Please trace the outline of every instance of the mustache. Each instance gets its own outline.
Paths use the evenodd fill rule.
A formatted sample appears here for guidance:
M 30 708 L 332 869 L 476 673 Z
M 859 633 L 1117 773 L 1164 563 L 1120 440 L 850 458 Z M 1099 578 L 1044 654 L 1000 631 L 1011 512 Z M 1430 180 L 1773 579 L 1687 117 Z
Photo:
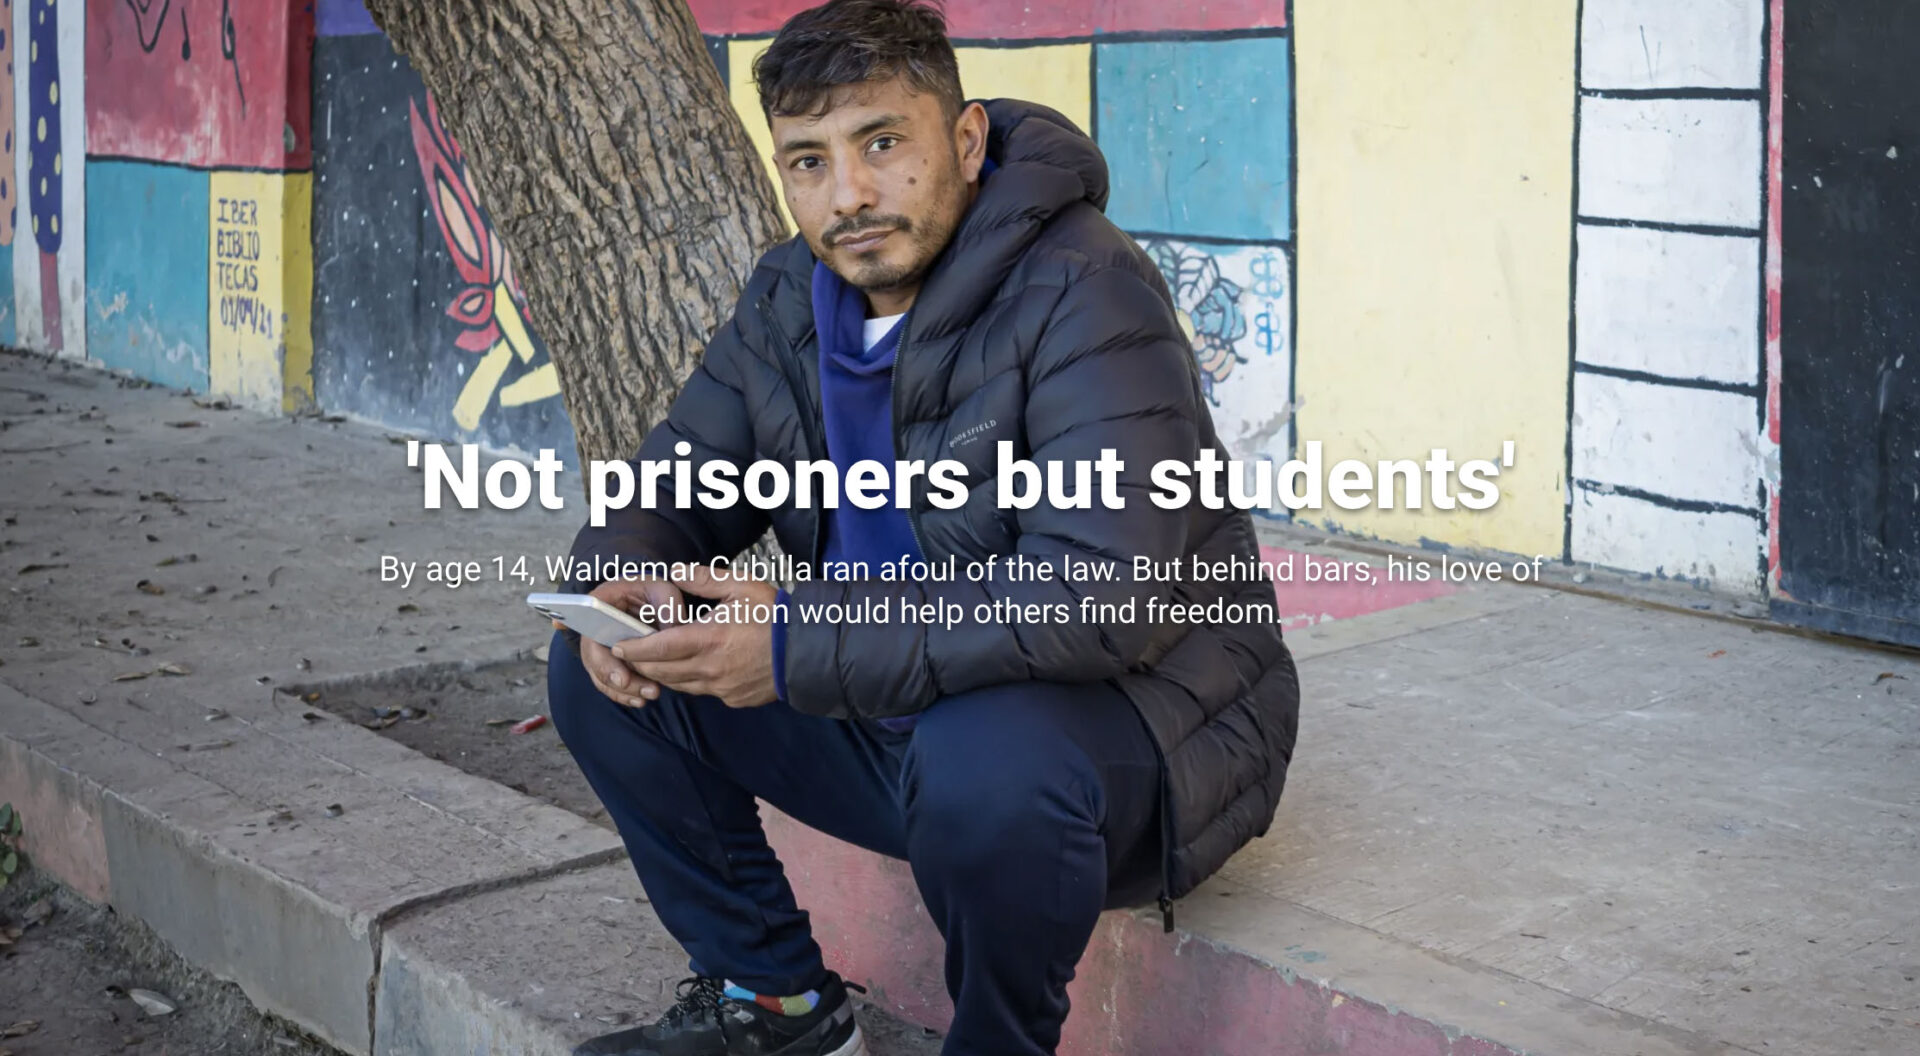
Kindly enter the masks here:
M 888 230 L 911 231 L 912 224 L 906 217 L 897 215 L 863 215 L 844 219 L 829 227 L 823 234 L 822 239 L 830 245 Z

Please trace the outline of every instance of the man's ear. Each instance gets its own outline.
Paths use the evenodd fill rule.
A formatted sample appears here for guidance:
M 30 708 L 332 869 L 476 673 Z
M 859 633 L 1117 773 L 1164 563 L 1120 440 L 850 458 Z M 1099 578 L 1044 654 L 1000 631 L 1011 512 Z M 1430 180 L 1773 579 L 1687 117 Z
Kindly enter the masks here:
M 983 106 L 977 102 L 970 102 L 965 106 L 956 122 L 954 132 L 956 150 L 960 159 L 963 178 L 968 184 L 976 181 L 985 160 L 989 126 L 988 118 Z

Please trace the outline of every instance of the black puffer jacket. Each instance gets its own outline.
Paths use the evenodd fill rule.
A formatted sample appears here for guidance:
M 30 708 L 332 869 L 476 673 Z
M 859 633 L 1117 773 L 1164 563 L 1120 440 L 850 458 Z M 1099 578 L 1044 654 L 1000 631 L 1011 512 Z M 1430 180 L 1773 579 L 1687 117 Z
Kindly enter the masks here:
M 956 602 L 1066 603 L 1075 619 L 1053 623 L 963 621 L 953 629 L 898 622 L 875 627 L 790 622 L 785 675 L 791 706 L 818 715 L 884 717 L 915 713 L 945 695 L 1014 681 L 1113 681 L 1130 697 L 1161 747 L 1166 766 L 1166 895 L 1182 896 L 1268 827 L 1278 803 L 1298 728 L 1296 670 L 1276 625 L 1148 623 L 1146 600 L 1272 602 L 1270 581 L 1134 580 L 1135 557 L 1183 565 L 1259 556 L 1251 516 L 1243 512 L 1160 508 L 1149 500 L 1149 469 L 1164 458 L 1192 462 L 1202 448 L 1219 448 L 1193 358 L 1160 273 L 1137 245 L 1104 217 L 1108 170 L 1096 146 L 1064 117 L 1034 103 L 989 102 L 989 154 L 998 165 L 924 285 L 906 320 L 894 378 L 894 437 L 899 459 L 964 462 L 969 499 L 956 510 L 936 509 L 916 480 L 910 520 L 927 559 L 968 561 L 1016 553 L 1056 566 L 1111 566 L 1113 579 L 1006 582 L 803 582 L 793 592 L 797 602 L 860 601 Z M 676 442 L 689 442 L 693 462 L 824 459 L 810 285 L 814 257 L 798 237 L 768 252 L 751 277 L 733 318 L 717 333 L 663 422 L 647 437 L 637 458 L 671 460 Z M 741 552 L 764 532 L 769 515 L 743 502 L 729 511 L 628 508 L 578 535 L 574 556 L 700 562 Z M 998 508 L 994 458 L 1002 439 L 1036 462 L 1097 460 L 1105 447 L 1119 452 L 1124 509 Z M 822 511 L 786 507 L 770 515 L 778 540 L 788 554 L 820 557 Z M 1136 622 L 1080 622 L 1081 598 L 1137 604 Z

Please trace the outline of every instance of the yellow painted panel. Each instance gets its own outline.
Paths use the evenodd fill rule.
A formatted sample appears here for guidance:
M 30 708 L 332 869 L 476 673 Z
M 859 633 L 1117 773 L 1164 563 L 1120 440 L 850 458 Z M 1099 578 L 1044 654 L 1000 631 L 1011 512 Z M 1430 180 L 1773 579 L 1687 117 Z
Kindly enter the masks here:
M 963 89 L 971 99 L 1015 98 L 1040 103 L 1060 111 L 1085 132 L 1091 125 L 1091 45 L 1084 43 L 1000 48 L 963 47 L 956 49 Z
M 958 47 L 956 51 L 962 86 L 969 98 L 984 99 L 1009 97 L 1038 102 L 1058 110 L 1085 131 L 1091 124 L 1090 44 L 1072 44 L 1003 48 Z M 767 46 L 768 40 L 729 40 L 728 63 L 731 101 L 746 127 L 758 155 L 763 159 L 776 189 L 780 187 L 778 170 L 772 165 L 772 138 L 762 112 L 752 74 L 752 63 Z M 782 201 L 781 209 L 791 231 L 791 220 Z
M 311 285 L 311 175 L 217 171 L 209 173 L 209 389 L 213 393 L 262 410 L 282 412 L 312 403 Z
M 778 170 L 772 163 L 773 148 L 770 130 L 762 112 L 752 70 L 753 62 L 770 43 L 768 39 L 728 40 L 729 94 L 734 107 L 746 128 L 757 155 L 766 166 L 776 192 L 780 210 L 788 232 L 794 230 L 780 187 Z
M 1570 0 L 1298 0 L 1294 7 L 1298 154 L 1298 438 L 1325 442 L 1325 461 L 1421 458 L 1441 446 L 1457 461 L 1500 458 L 1502 440 L 1516 441 L 1516 465 L 1498 478 L 1502 499 L 1490 511 L 1324 511 L 1316 518 L 1359 533 L 1405 542 L 1422 538 L 1524 554 L 1559 554 L 1563 538 L 1567 388 L 1576 3 Z
M 281 370 L 282 391 L 281 410 L 288 414 L 314 409 L 313 376 L 312 300 L 313 296 L 312 173 L 286 174 L 283 204 L 283 305 L 286 321 Z

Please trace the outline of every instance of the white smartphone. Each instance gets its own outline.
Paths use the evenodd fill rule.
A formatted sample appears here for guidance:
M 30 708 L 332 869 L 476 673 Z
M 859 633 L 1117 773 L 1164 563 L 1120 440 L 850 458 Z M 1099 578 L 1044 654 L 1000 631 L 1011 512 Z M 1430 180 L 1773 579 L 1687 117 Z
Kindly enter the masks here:
M 583 636 L 609 647 L 624 641 L 654 633 L 655 628 L 627 613 L 590 595 L 557 593 L 532 593 L 527 596 L 527 603 L 543 615 L 559 621 Z

